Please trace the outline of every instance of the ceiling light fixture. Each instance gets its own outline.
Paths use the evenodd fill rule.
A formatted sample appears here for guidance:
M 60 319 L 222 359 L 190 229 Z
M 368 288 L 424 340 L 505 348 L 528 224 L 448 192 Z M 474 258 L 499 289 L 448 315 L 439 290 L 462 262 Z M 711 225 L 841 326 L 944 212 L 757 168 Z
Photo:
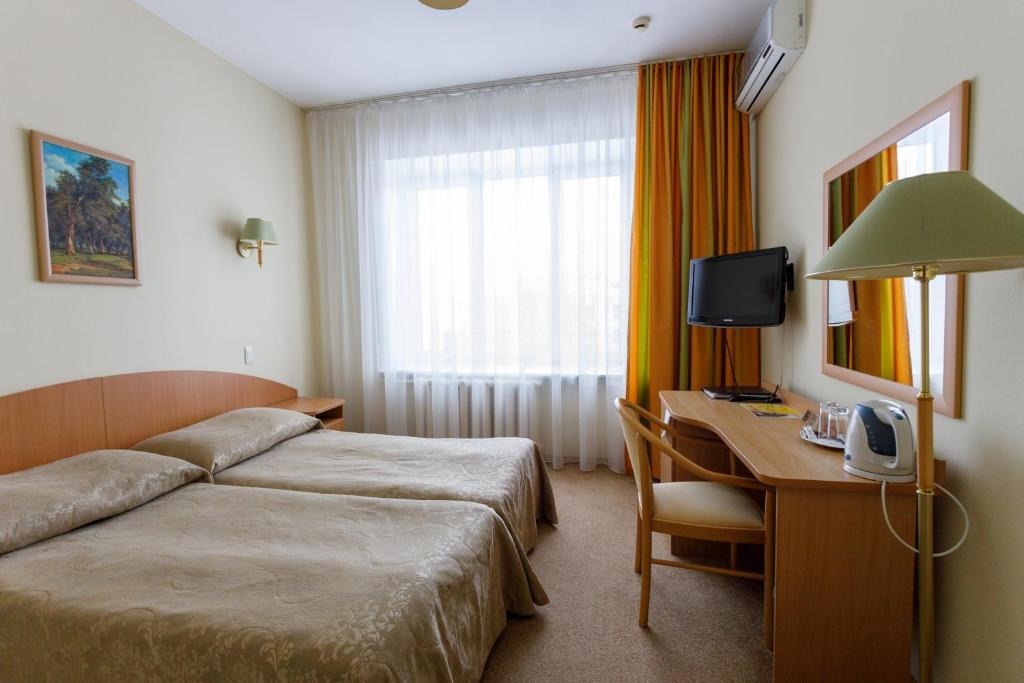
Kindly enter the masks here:
M 418 0 L 424 5 L 434 9 L 443 10 L 451 10 L 459 8 L 467 4 L 468 0 Z

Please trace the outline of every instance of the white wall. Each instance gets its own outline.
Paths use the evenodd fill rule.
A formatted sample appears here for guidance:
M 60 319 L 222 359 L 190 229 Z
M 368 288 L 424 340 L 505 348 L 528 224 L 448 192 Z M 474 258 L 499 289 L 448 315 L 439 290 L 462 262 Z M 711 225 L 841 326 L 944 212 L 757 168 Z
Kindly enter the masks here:
M 1024 80 L 1024 51 L 1020 43 L 1024 4 L 1016 0 L 967 2 L 951 0 L 808 0 L 809 48 L 758 119 L 759 236 L 761 246 L 787 245 L 801 275 L 822 252 L 822 176 L 824 171 L 965 78 L 973 81 L 969 169 L 1018 208 L 1024 209 Z M 974 275 L 967 277 L 963 420 L 936 416 L 937 454 L 949 462 L 949 485 L 970 509 L 974 526 L 970 540 L 955 556 L 937 561 L 937 675 L 943 681 L 1024 681 L 1024 580 L 1024 403 L 1018 395 L 1024 383 L 1024 270 Z M 785 384 L 808 396 L 853 402 L 869 397 L 864 390 L 824 377 L 820 371 L 821 284 L 799 280 L 785 328 L 764 334 L 765 379 L 778 379 L 780 333 L 785 335 Z M 939 501 L 940 542 L 952 539 L 961 527 L 949 501 Z
M 0 246 L 0 394 L 83 377 L 157 369 L 210 369 L 251 373 L 290 383 L 303 391 L 316 390 L 311 293 L 311 238 L 304 117 L 299 109 L 129 0 L 4 0 L 0 5 Z M 135 159 L 142 286 L 138 288 L 39 282 L 38 278 L 28 136 L 32 128 Z M 236 255 L 233 245 L 247 215 L 272 218 L 281 244 L 268 249 L 264 270 Z M 257 364 L 242 365 L 242 345 L 255 346 Z

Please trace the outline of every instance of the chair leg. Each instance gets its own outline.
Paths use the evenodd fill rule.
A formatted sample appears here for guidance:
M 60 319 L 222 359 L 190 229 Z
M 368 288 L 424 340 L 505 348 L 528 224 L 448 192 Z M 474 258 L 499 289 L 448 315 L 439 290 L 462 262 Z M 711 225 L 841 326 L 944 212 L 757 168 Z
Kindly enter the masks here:
M 652 531 L 649 522 L 644 522 L 641 526 L 641 565 L 641 598 L 639 616 L 639 625 L 645 629 L 648 624 L 648 617 L 650 597 L 651 571 L 652 567 L 651 556 Z
M 774 585 L 775 563 L 775 512 L 776 497 L 774 492 L 768 491 L 765 497 L 765 521 L 764 594 L 764 633 L 765 645 L 768 650 L 772 651 L 774 646 Z
M 634 570 L 637 574 L 641 572 L 641 545 L 642 523 L 640 514 L 638 509 L 636 521 L 635 557 L 634 564 Z

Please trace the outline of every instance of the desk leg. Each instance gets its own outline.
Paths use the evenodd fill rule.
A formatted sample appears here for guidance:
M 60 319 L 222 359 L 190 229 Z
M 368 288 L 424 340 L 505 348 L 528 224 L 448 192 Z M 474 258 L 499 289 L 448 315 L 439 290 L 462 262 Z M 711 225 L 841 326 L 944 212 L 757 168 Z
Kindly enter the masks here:
M 777 490 L 775 593 L 774 681 L 908 681 L 912 631 L 914 555 L 897 543 L 884 525 L 878 491 L 871 493 L 783 488 Z M 889 501 L 890 516 L 897 531 L 907 540 L 914 539 L 915 501 L 912 495 L 893 495 Z

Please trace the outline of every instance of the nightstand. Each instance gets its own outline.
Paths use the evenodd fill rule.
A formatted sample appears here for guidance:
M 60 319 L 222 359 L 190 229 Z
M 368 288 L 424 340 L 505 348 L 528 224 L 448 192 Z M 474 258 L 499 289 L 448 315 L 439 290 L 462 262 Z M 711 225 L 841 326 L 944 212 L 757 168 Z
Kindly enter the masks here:
M 299 397 L 273 404 L 269 407 L 291 410 L 303 413 L 321 420 L 327 430 L 344 431 L 344 399 L 316 397 Z

